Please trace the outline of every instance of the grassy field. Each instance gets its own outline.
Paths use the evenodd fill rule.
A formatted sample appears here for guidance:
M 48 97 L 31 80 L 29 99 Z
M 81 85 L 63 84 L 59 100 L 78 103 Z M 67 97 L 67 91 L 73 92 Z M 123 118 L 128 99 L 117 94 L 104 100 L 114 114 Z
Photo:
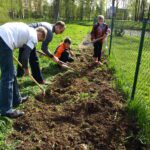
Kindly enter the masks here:
M 129 99 L 130 99 L 131 92 L 134 79 L 135 69 L 137 60 L 139 44 L 140 43 L 140 39 L 141 38 L 137 37 L 123 36 L 125 37 L 114 37 L 113 40 L 112 51 L 110 61 L 110 65 L 115 68 L 116 77 L 118 82 L 117 84 L 117 88 L 121 89 L 124 93 L 128 100 Z M 150 64 L 149 57 L 150 59 L 149 42 L 149 38 L 145 38 L 143 50 L 141 63 L 137 85 L 135 96 L 135 100 L 130 103 L 129 104 L 129 109 L 132 115 L 135 115 L 138 122 L 138 126 L 142 129 L 139 133 L 139 137 L 138 137 L 141 141 L 145 143 L 149 143 L 150 141 L 150 89 L 150 67 L 149 69 Z

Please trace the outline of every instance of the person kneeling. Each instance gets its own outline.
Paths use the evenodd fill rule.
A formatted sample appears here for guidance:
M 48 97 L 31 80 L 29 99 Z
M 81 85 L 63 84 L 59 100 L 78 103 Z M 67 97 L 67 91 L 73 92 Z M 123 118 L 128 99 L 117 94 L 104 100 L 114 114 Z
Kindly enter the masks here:
M 64 42 L 60 43 L 60 44 L 57 48 L 54 54 L 58 59 L 59 57 L 59 61 L 60 59 L 61 61 L 66 63 L 67 62 L 72 62 L 75 60 L 71 57 L 74 55 L 72 51 L 70 50 L 71 44 L 71 39 L 69 38 L 65 38 Z

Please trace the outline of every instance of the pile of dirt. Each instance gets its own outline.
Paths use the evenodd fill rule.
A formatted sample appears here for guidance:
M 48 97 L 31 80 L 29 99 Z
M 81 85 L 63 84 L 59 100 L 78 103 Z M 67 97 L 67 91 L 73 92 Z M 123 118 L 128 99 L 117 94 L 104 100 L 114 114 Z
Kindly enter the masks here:
M 102 66 L 90 66 L 86 63 L 92 61 L 91 49 L 86 49 L 86 53 L 81 53 L 82 55 L 76 58 L 76 62 L 72 66 L 75 71 L 68 71 L 62 74 L 58 74 L 51 85 L 47 89 L 45 99 L 41 95 L 37 95 L 34 100 L 28 101 L 24 106 L 25 115 L 14 122 L 14 131 L 8 140 L 12 142 L 17 141 L 16 149 L 21 150 L 29 150 L 33 149 L 46 150 L 140 150 L 141 146 L 134 138 L 137 132 L 137 130 L 134 123 L 129 120 L 126 112 L 123 106 L 124 101 L 121 95 L 111 86 L 112 76 L 111 71 L 107 69 L 107 63 Z

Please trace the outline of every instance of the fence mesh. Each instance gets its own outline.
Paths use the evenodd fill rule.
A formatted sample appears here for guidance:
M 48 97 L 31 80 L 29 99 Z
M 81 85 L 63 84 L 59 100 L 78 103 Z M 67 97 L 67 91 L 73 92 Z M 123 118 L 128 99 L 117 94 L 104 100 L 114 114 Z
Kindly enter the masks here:
M 139 53 L 140 44 L 141 40 L 143 44 L 143 46 L 140 65 L 138 72 L 137 84 L 136 84 L 133 102 L 132 107 L 136 113 L 136 115 L 139 125 L 141 128 L 139 136 L 140 140 L 146 143 L 150 143 L 150 24 L 148 21 L 146 24 L 146 29 L 144 29 L 143 22 L 125 21 L 120 21 L 114 20 L 114 24 L 112 40 L 112 46 L 110 50 L 110 58 L 111 64 L 115 67 L 117 80 L 119 84 L 118 83 L 118 88 L 120 87 L 123 92 L 125 92 L 128 97 L 129 100 L 133 89 L 133 85 L 135 78 L 135 74 L 137 65 L 139 61 L 138 57 Z M 141 39 L 141 35 L 144 30 L 145 30 L 145 35 L 143 40 L 142 41 Z
M 143 46 L 142 55 L 140 68 L 139 70 L 137 86 L 136 88 L 135 99 L 138 99 L 146 102 L 149 103 L 149 110 L 150 108 L 150 33 L 149 31 L 150 27 L 150 23 L 148 23 L 146 29 L 145 37 L 143 43 L 144 41 Z
M 131 95 L 132 87 L 134 79 L 134 75 L 136 66 L 137 59 L 139 46 L 140 41 L 141 29 L 140 31 L 141 26 L 142 25 L 137 22 L 133 22 L 129 21 L 128 26 L 123 22 L 125 21 L 114 21 L 114 26 L 111 53 L 111 60 L 115 67 L 115 69 L 119 77 L 118 79 L 119 83 L 125 92 L 129 96 Z M 139 26 L 139 27 L 138 31 L 134 26 L 136 27 Z

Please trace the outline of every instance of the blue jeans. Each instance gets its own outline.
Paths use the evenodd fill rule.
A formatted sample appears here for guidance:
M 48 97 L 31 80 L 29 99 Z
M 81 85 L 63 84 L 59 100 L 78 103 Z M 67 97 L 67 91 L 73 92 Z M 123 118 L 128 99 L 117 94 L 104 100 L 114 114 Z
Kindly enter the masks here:
M 71 57 L 70 57 L 68 52 L 66 51 L 64 51 L 59 59 L 64 62 L 66 63 L 67 62 L 73 62 L 75 60 Z
M 5 112 L 12 109 L 13 105 L 18 104 L 20 103 L 21 99 L 21 97 L 19 93 L 17 82 L 16 75 L 13 63 L 13 52 L 7 45 L 0 36 L 0 62 L 1 74 L 0 91 L 0 110 L 2 114 L 3 114 L 7 113 Z

